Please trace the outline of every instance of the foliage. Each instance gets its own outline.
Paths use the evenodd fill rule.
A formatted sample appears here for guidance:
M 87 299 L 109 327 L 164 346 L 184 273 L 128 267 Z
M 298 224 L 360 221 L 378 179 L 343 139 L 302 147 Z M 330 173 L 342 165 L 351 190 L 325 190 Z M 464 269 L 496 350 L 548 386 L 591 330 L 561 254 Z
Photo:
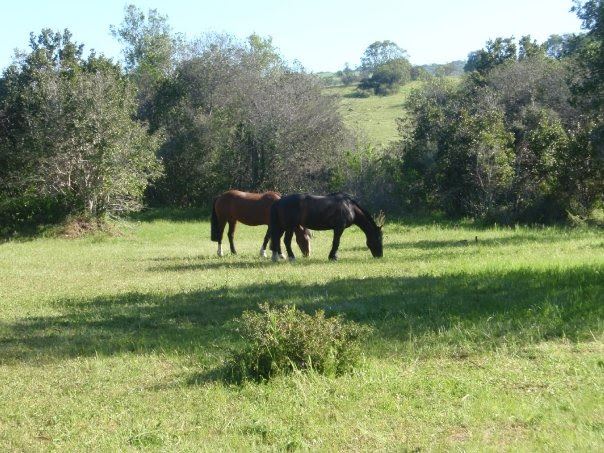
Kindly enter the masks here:
M 430 79 L 431 75 L 424 67 L 418 66 L 413 66 L 410 71 L 410 77 L 412 81 L 421 80 L 421 81 L 425 81 Z
M 391 41 L 376 41 L 366 48 L 359 68 L 313 75 L 284 60 L 271 40 L 254 34 L 242 42 L 228 35 L 213 35 L 190 42 L 173 32 L 166 17 L 152 9 L 146 13 L 133 5 L 126 6 L 124 21 L 110 30 L 123 46 L 125 69 L 94 53 L 85 59 L 82 45 L 73 41 L 70 32 L 56 33 L 46 30 L 30 39 L 30 53 L 19 54 L 0 80 L 0 206 L 8 231 L 14 231 L 16 221 L 33 222 L 55 206 L 58 213 L 84 211 L 93 216 L 139 209 L 143 200 L 177 206 L 206 205 L 216 193 L 232 187 L 248 190 L 310 191 L 321 192 L 344 187 L 371 205 L 400 211 L 421 210 L 507 222 L 547 222 L 588 216 L 603 202 L 604 123 L 602 105 L 602 1 L 574 2 L 586 34 L 553 36 L 541 45 L 529 36 L 495 39 L 469 55 L 465 76 L 457 78 L 462 62 L 411 67 L 404 50 Z M 424 86 L 400 112 L 400 100 L 413 86 Z M 396 126 L 392 118 L 401 115 L 399 144 L 390 145 Z M 344 87 L 325 90 L 326 81 L 344 83 Z M 369 93 L 393 96 L 375 101 Z M 362 76 L 358 89 L 349 87 Z M 341 99 L 328 93 L 345 92 Z
M 388 60 L 388 61 L 375 67 L 370 77 L 363 79 L 358 87 L 365 90 L 373 90 L 375 94 L 382 95 L 392 94 L 397 92 L 398 88 L 411 80 L 411 65 L 407 59 L 402 58 Z
M 118 26 L 110 26 L 112 35 L 122 44 L 126 70 L 134 81 L 138 89 L 138 113 L 141 118 L 147 119 L 152 108 L 153 98 L 160 84 L 172 75 L 179 55 L 185 52 L 185 45 L 181 36 L 174 35 L 168 23 L 168 18 L 162 15 L 155 9 L 150 9 L 147 14 L 132 4 L 125 6 L 123 22 Z
M 47 224 L 57 223 L 64 219 L 69 213 L 77 209 L 77 204 L 67 198 L 59 196 L 42 196 L 35 194 L 26 194 L 18 196 L 8 197 L 0 199 L 0 238 L 8 238 L 22 234 L 29 234 L 37 231 L 39 226 Z
M 0 118 L 6 118 L 0 124 L 0 159 L 6 163 L 2 171 L 4 183 L 0 193 L 3 198 L 19 197 L 22 192 L 45 199 L 59 198 L 71 200 L 73 209 L 82 209 L 92 215 L 100 215 L 106 212 L 117 213 L 137 209 L 140 205 L 143 193 L 149 181 L 159 174 L 159 166 L 154 155 L 158 145 L 158 138 L 148 135 L 144 127 L 132 119 L 136 106 L 135 89 L 121 73 L 119 68 L 103 57 L 92 56 L 82 59 L 82 48 L 71 41 L 71 34 L 67 31 L 62 35 L 43 30 L 36 41 L 32 38 L 32 52 L 6 70 L 0 83 Z
M 349 140 L 338 112 L 335 99 L 325 96 L 319 79 L 286 65 L 269 41 L 253 35 L 244 44 L 228 36 L 211 36 L 197 43 L 194 57 L 180 62 L 174 77 L 162 85 L 155 102 L 156 107 L 151 123 L 153 128 L 167 130 L 167 139 L 161 151 L 167 175 L 158 185 L 155 195 L 159 199 L 180 205 L 205 203 L 217 193 L 231 187 L 257 191 L 271 189 L 283 191 L 322 190 L 324 183 L 324 174 Z
M 453 216 L 469 216 L 504 222 L 548 222 L 564 220 L 569 212 L 585 215 L 600 202 L 604 189 L 602 176 L 603 166 L 597 150 L 597 127 L 586 120 L 573 101 L 572 82 L 575 66 L 575 57 L 553 58 L 548 56 L 547 47 L 526 36 L 520 39 L 518 57 L 515 43 L 510 39 L 489 40 L 485 49 L 473 53 L 465 69 L 472 70 L 459 86 L 441 79 L 429 82 L 407 100 L 408 118 L 400 122 L 402 140 L 393 152 L 399 156 L 397 186 L 402 190 L 394 194 L 407 209 L 438 210 Z
M 428 73 L 429 76 L 452 77 L 461 76 L 464 72 L 464 67 L 467 61 L 460 60 L 456 60 L 443 64 L 430 64 L 418 66 L 414 66 L 414 74 L 419 74 L 417 73 L 423 74 L 424 71 Z M 425 76 L 424 76 L 424 78 L 430 78 Z M 417 78 L 413 78 L 414 81 Z
M 589 112 L 598 124 L 597 128 L 604 128 L 604 73 L 602 69 L 604 65 L 604 2 L 600 0 L 590 0 L 582 3 L 577 0 L 573 9 L 582 21 L 583 28 L 588 31 L 580 42 L 576 51 L 579 74 L 579 80 L 575 83 L 574 88 L 582 104 Z M 602 158 L 604 158 L 604 145 L 600 144 L 602 152 Z
M 298 371 L 312 370 L 320 374 L 331 375 L 340 375 L 353 369 L 358 363 L 361 355 L 360 344 L 368 334 L 370 330 L 353 322 L 346 322 L 340 317 L 327 318 L 322 310 L 317 311 L 314 315 L 310 315 L 293 307 L 272 308 L 267 304 L 262 304 L 259 312 L 245 311 L 239 319 L 235 320 L 236 330 L 245 343 L 242 350 L 238 349 L 229 361 L 228 367 L 233 378 L 238 381 L 249 378 L 260 380 L 267 380 L 278 375 Z
M 360 80 L 360 74 L 358 70 L 353 70 L 346 62 L 344 69 L 336 73 L 337 76 L 340 77 L 341 82 L 346 86 L 352 85 Z
M 464 68 L 465 72 L 477 71 L 480 75 L 484 75 L 496 66 L 515 60 L 517 47 L 512 37 L 508 38 L 498 38 L 488 41 L 484 49 L 480 49 L 469 54 L 467 62 Z
M 371 74 L 380 66 L 393 60 L 406 59 L 407 55 L 406 51 L 393 42 L 388 40 L 377 41 L 369 45 L 366 49 L 361 59 L 361 64 L 360 69 L 366 76 Z

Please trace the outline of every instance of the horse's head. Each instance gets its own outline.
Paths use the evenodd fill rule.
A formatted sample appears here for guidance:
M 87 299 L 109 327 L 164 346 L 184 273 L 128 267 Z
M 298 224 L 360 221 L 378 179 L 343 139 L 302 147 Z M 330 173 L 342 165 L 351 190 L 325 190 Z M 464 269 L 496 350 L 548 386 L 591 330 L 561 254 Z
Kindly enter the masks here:
M 367 245 L 371 252 L 374 257 L 379 258 L 383 256 L 383 239 L 382 228 L 384 224 L 385 218 L 384 213 L 380 211 L 377 217 L 374 219 L 375 227 L 372 231 L 367 234 Z
M 311 232 L 306 228 L 299 226 L 295 229 L 296 241 L 304 257 L 310 256 L 310 244 Z

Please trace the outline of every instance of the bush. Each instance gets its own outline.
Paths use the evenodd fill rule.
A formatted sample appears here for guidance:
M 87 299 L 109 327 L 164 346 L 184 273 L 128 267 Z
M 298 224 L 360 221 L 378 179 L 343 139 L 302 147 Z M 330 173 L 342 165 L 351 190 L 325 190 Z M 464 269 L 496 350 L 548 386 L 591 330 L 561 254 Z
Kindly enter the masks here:
M 0 199 L 0 238 L 9 237 L 23 233 L 35 232 L 37 226 L 57 223 L 61 221 L 71 212 L 74 202 L 69 197 L 61 196 L 52 197 L 48 196 L 41 197 L 30 194 L 23 195 L 4 199 Z
M 228 362 L 229 377 L 238 382 L 246 379 L 265 380 L 280 374 L 287 374 L 294 370 L 312 370 L 325 375 L 340 375 L 349 371 L 357 365 L 361 355 L 359 342 L 369 334 L 370 329 L 351 322 L 344 321 L 340 316 L 326 318 L 322 310 L 317 311 L 313 316 L 298 310 L 293 306 L 274 309 L 270 308 L 268 304 L 260 305 L 260 312 L 245 311 L 239 319 L 235 320 L 235 330 L 242 338 L 246 344 L 243 350 L 234 352 Z

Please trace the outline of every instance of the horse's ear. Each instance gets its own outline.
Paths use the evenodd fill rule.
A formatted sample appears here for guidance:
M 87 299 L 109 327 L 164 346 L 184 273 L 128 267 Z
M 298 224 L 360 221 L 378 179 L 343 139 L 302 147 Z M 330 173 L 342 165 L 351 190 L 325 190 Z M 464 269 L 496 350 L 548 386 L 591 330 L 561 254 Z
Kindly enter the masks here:
M 383 211 L 381 209 L 375 217 L 374 215 L 374 220 L 377 226 L 377 227 L 381 229 L 384 225 L 385 221 L 385 215 Z

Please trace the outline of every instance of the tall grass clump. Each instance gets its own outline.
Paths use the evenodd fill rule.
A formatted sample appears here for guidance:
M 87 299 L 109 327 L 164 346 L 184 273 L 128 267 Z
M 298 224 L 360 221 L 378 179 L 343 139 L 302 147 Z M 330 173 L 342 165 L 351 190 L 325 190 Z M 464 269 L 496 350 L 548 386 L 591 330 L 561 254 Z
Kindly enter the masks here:
M 286 374 L 296 370 L 304 371 L 311 370 L 325 375 L 336 376 L 352 370 L 358 364 L 361 357 L 360 342 L 370 334 L 371 329 L 353 322 L 343 320 L 340 316 L 326 317 L 324 311 L 319 310 L 314 315 L 310 315 L 291 306 L 280 308 L 272 308 L 267 304 L 261 304 L 259 312 L 245 311 L 242 316 L 234 321 L 234 329 L 243 340 L 245 345 L 242 350 L 233 351 L 227 365 L 229 377 L 236 382 L 251 379 L 260 381 L 269 379 L 280 374 Z

